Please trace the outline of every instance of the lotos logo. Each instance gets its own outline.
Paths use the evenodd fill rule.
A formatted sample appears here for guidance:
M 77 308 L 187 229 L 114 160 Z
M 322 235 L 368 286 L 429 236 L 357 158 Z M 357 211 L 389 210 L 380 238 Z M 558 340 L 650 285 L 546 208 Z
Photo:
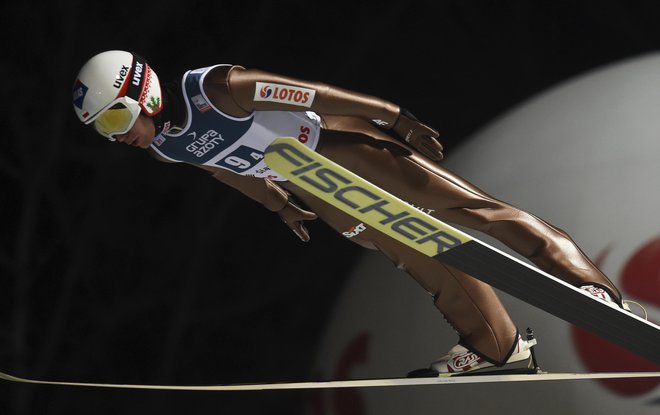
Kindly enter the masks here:
M 304 144 L 308 142 L 309 138 L 309 133 L 310 135 L 311 130 L 310 128 L 303 125 L 301 125 L 299 129 L 299 130 L 301 134 L 298 135 L 298 141 Z
M 260 101 L 275 102 L 305 107 L 309 108 L 312 104 L 315 96 L 315 90 L 306 88 L 288 85 L 269 83 L 257 82 L 255 90 L 254 101 Z
M 272 93 L 272 90 L 269 85 L 268 87 L 267 85 L 262 87 L 259 94 L 261 98 L 266 98 L 270 97 Z

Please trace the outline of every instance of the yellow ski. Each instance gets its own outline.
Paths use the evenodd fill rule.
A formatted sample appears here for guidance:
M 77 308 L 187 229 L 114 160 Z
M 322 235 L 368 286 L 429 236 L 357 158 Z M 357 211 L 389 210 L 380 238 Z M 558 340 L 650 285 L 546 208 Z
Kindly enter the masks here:
M 301 188 L 368 225 L 428 256 L 453 266 L 468 274 L 547 312 L 620 345 L 660 365 L 660 327 L 612 305 L 603 302 L 575 287 L 420 211 L 387 192 L 301 144 L 294 138 L 278 138 L 266 150 L 265 159 L 268 166 Z

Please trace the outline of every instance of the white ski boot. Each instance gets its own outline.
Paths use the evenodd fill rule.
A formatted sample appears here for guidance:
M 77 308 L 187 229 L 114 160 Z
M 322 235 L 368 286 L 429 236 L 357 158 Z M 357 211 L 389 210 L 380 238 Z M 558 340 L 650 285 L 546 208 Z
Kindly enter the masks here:
M 584 285 L 579 288 L 583 290 L 595 297 L 613 306 L 620 307 L 627 311 L 631 312 L 630 308 L 626 301 L 623 301 L 621 306 L 616 302 L 612 298 L 608 292 L 602 288 L 592 285 Z
M 430 369 L 436 371 L 440 374 L 458 374 L 470 372 L 492 367 L 496 366 L 480 356 L 470 351 L 466 348 L 460 345 L 456 345 L 443 357 L 431 363 Z M 506 369 L 506 365 L 525 360 L 531 358 L 531 347 L 537 344 L 537 339 L 525 340 L 519 335 L 515 349 L 512 354 L 504 365 L 498 369 Z

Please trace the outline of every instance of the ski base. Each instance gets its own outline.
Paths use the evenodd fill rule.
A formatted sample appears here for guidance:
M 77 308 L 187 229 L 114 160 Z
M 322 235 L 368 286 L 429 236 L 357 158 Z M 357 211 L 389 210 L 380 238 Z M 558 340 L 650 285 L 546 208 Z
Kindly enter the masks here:
M 469 384 L 515 382 L 563 381 L 598 379 L 660 378 L 660 372 L 620 372 L 598 373 L 553 373 L 519 374 L 494 373 L 469 376 L 463 375 L 459 376 L 443 375 L 436 377 L 396 378 L 305 382 L 214 385 L 185 386 L 175 385 L 153 385 L 119 384 L 87 383 L 44 381 L 21 378 L 0 372 L 0 378 L 12 382 L 32 384 L 100 388 L 155 390 L 188 391 L 245 391 L 307 389 L 360 388 L 436 385 Z

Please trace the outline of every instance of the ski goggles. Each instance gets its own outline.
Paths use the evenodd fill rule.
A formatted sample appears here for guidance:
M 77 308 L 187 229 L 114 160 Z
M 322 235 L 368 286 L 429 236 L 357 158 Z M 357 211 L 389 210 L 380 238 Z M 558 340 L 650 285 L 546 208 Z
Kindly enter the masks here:
M 116 141 L 115 136 L 128 132 L 133 126 L 137 120 L 141 112 L 141 108 L 138 102 L 131 98 L 125 96 L 116 99 L 108 105 L 106 109 L 93 120 L 93 127 L 98 133 L 112 141 Z

